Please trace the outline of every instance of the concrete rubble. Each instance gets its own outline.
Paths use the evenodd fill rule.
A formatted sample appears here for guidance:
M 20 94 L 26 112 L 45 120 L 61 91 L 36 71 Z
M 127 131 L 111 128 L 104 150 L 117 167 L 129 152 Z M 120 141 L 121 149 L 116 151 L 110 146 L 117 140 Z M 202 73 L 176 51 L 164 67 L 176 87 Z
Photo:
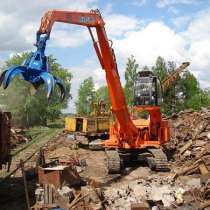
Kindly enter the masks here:
M 190 192 L 194 189 L 201 189 L 200 182 L 200 178 L 194 178 L 191 181 L 191 177 L 185 177 L 186 179 L 175 181 L 173 181 L 173 176 L 167 177 L 163 175 L 152 175 L 144 179 L 139 179 L 123 183 L 124 182 L 120 182 L 105 190 L 105 196 L 108 201 L 110 209 L 130 209 L 132 203 L 139 203 L 147 201 L 148 202 L 154 202 L 150 206 L 151 208 L 157 206 L 161 209 L 180 209 L 175 207 L 179 207 L 183 205 L 188 202 L 187 197 L 185 201 L 185 194 Z

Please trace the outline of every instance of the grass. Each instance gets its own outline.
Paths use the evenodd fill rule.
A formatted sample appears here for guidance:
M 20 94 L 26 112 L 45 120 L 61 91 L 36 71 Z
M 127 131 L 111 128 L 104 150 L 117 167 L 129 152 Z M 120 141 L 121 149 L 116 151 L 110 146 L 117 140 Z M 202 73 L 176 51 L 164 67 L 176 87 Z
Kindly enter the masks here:
M 33 145 L 39 144 L 42 142 L 46 142 L 64 130 L 64 119 L 61 118 L 60 120 L 60 118 L 53 122 L 48 122 L 48 126 L 47 127 L 39 126 L 32 127 L 27 130 L 26 131 L 24 135 L 25 136 L 29 139 L 32 139 L 28 143 L 20 145 L 16 148 L 11 151 L 11 154 L 13 157 L 19 154 L 19 153 Z

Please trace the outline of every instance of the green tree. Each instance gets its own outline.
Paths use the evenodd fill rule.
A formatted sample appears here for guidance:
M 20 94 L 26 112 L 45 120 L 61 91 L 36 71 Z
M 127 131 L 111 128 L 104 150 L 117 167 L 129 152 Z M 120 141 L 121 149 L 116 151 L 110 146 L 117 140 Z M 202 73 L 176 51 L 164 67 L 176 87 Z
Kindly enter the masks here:
M 137 77 L 137 73 L 139 65 L 137 64 L 135 59 L 133 55 L 132 54 L 130 58 L 129 56 L 126 66 L 125 75 L 125 79 L 126 81 L 124 89 L 125 93 L 126 99 L 128 106 L 132 106 L 133 105 L 134 95 L 134 83 Z
M 210 98 L 208 94 L 208 91 L 202 90 L 199 85 L 199 83 L 193 74 L 192 74 L 188 71 L 186 72 L 185 72 L 181 81 L 182 89 L 182 96 L 184 103 L 183 103 L 184 108 L 191 108 L 197 110 L 198 110 L 202 107 L 204 107 L 209 106 Z
M 12 82 L 9 87 L 5 90 L 0 90 L 0 95 L 3 95 L 3 99 L 2 97 L 0 102 L 6 105 L 6 110 L 11 111 L 13 115 L 13 119 L 16 124 L 20 126 L 27 127 L 35 125 L 46 125 L 48 120 L 54 120 L 58 118 L 61 113 L 61 109 L 66 108 L 68 99 L 70 97 L 69 93 L 63 104 L 59 102 L 59 95 L 60 93 L 57 87 L 49 103 L 46 98 L 45 87 L 41 86 L 35 94 L 31 94 L 34 92 L 33 86 L 29 83 L 25 81 L 21 78 L 17 77 Z M 50 55 L 50 62 L 52 74 L 59 77 L 64 81 L 67 92 L 68 94 L 70 91 L 70 83 L 72 76 L 70 72 L 59 65 L 55 59 Z M 11 66 L 17 65 L 21 65 L 22 63 L 27 57 L 30 53 L 24 53 L 20 54 L 17 54 L 8 60 L 6 62 L 2 70 L 8 69 Z
M 168 62 L 168 66 L 167 64 L 163 58 L 159 56 L 156 61 L 155 66 L 152 67 L 153 73 L 159 78 L 161 83 L 169 76 L 169 74 L 173 72 L 175 68 L 175 64 L 172 62 Z M 170 87 L 164 92 L 162 92 L 162 95 L 164 102 L 161 107 L 163 112 L 167 114 L 171 114 L 174 110 L 175 109 L 176 97 L 175 89 L 176 85 L 174 83 L 174 85 Z
M 157 59 L 154 67 L 152 67 L 152 69 L 155 75 L 158 76 L 161 82 L 165 79 L 167 78 L 168 74 L 167 66 L 165 61 L 164 58 L 163 58 L 159 56 Z
M 180 83 L 182 87 L 182 90 L 185 101 L 186 100 L 190 99 L 193 95 L 199 94 L 200 90 L 199 83 L 193 74 L 192 74 L 188 71 L 186 71 L 183 75 L 181 83 Z
M 71 99 L 71 95 L 70 93 L 71 87 L 71 83 L 72 75 L 69 71 L 69 70 L 62 67 L 56 60 L 56 59 L 51 56 L 50 56 L 49 60 L 50 60 L 52 74 L 57 77 L 64 81 L 65 89 L 66 87 L 67 96 L 63 103 L 60 103 L 60 91 L 58 87 L 56 87 L 54 92 L 50 101 L 50 106 L 47 107 L 47 118 L 52 121 L 53 121 L 57 118 L 58 118 L 61 113 L 61 109 L 63 109 L 67 107 L 68 105 L 68 100 Z
M 111 107 L 111 102 L 108 89 L 107 86 L 103 86 L 99 88 L 96 92 L 96 100 L 97 102 L 104 101 L 106 105 L 106 111 L 109 111 Z
M 76 106 L 77 115 L 78 114 L 83 116 L 87 115 L 91 115 L 90 114 L 93 110 L 93 108 L 92 103 L 95 102 L 96 98 L 95 94 L 93 78 L 92 77 L 88 77 L 90 78 L 85 79 L 80 86 L 78 92 L 78 99 L 75 104 Z

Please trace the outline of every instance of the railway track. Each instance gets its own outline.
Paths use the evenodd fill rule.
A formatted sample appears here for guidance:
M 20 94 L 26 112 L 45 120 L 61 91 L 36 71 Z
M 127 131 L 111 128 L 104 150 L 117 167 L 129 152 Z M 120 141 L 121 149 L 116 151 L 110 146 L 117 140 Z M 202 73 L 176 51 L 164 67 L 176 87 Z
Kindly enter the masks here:
M 63 131 L 63 129 L 61 128 L 49 128 L 45 130 L 44 129 L 42 133 L 33 139 L 28 143 L 21 147 L 11 151 L 12 159 L 11 168 L 10 172 L 7 172 L 6 169 L 2 170 L 0 173 L 0 184 L 4 182 L 12 175 L 16 173 L 19 169 L 19 163 L 20 159 L 22 159 L 24 163 L 28 162 L 40 149 L 41 148 L 45 146 L 50 142 L 54 140 L 54 136 L 55 137 Z

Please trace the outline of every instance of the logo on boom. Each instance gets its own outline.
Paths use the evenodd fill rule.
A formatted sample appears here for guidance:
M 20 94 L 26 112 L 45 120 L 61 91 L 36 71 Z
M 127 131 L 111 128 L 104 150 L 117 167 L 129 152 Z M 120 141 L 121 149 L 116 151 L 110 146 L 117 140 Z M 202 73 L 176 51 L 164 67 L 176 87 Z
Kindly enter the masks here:
M 87 17 L 81 16 L 83 17 L 80 17 L 79 21 L 82 23 L 91 23 L 95 22 L 95 18 L 93 17 Z

